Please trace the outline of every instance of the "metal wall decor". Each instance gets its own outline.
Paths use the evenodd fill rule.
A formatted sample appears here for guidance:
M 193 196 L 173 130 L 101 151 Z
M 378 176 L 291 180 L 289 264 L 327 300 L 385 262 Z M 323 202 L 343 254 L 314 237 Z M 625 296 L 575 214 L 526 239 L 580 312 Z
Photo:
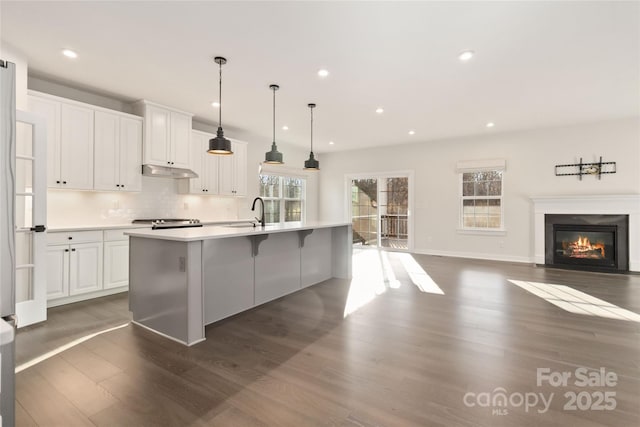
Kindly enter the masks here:
M 583 175 L 596 175 L 600 179 L 602 174 L 611 174 L 616 173 L 616 162 L 602 162 L 602 155 L 598 163 L 583 163 L 582 158 L 578 164 L 564 164 L 555 166 L 555 176 L 578 176 L 581 181 Z

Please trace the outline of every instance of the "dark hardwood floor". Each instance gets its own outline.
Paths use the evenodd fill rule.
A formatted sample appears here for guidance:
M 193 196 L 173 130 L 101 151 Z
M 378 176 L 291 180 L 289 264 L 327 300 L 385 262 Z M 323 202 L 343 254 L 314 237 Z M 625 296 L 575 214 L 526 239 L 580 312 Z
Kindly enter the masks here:
M 640 322 L 571 313 L 508 281 L 513 280 L 566 286 L 635 313 L 640 313 L 640 276 L 591 273 L 538 268 L 529 265 L 369 251 L 354 254 L 354 281 L 331 280 L 206 327 L 206 341 L 188 348 L 132 325 L 96 336 L 17 374 L 17 418 L 19 426 L 188 426 L 317 426 L 640 426 Z M 87 333 L 122 324 L 128 317 L 126 294 L 50 310 L 48 323 L 19 331 L 17 345 L 19 364 Z M 576 369 L 583 367 L 615 373 L 617 380 L 614 386 L 576 386 Z M 572 374 L 566 386 L 537 385 L 537 368 Z M 566 409 L 573 392 L 578 397 L 575 410 Z M 609 400 L 595 405 L 605 391 Z M 501 391 L 508 398 L 504 406 L 499 398 Z M 540 399 L 551 400 L 547 411 Z M 521 402 L 525 399 L 532 403 L 528 409 Z

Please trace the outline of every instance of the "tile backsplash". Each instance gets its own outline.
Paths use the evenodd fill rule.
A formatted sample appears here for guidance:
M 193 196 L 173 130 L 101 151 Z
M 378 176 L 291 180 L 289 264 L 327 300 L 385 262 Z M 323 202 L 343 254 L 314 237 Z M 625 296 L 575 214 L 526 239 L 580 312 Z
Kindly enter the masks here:
M 206 221 L 238 219 L 238 205 L 249 203 L 243 198 L 239 198 L 178 194 L 177 189 L 177 180 L 151 177 L 142 177 L 142 191 L 137 193 L 54 190 L 48 190 L 47 211 L 48 227 L 87 226 L 125 224 L 139 218 L 196 218 Z

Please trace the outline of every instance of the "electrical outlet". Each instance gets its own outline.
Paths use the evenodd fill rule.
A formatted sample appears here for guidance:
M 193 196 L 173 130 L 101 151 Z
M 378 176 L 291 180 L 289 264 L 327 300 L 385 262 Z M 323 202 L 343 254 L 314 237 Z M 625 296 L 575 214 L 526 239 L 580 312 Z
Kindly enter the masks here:
M 186 202 L 185 201 L 183 205 L 184 209 L 184 210 L 188 210 L 189 208 L 189 204 Z
M 113 200 L 112 205 L 113 205 L 113 209 L 119 209 L 119 202 L 116 198 L 116 200 Z

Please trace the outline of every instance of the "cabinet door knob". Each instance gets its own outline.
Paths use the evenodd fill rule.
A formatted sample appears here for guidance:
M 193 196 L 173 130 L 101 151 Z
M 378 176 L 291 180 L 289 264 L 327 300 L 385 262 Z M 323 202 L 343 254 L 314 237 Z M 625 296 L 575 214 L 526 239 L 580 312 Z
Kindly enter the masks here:
M 116 184 L 116 187 L 120 187 L 120 185 L 118 184 Z
M 59 184 L 62 182 L 59 180 L 57 180 L 56 183 Z
M 120 185 L 120 188 L 124 188 L 124 185 Z
M 67 181 L 63 181 L 62 183 L 66 185 L 67 183 Z
M 69 252 L 69 249 L 66 249 L 63 251 L 68 252 Z
M 70 236 L 69 235 L 68 240 L 72 240 L 73 238 L 74 237 Z
M 76 249 L 74 248 L 72 248 L 71 251 L 76 251 Z

